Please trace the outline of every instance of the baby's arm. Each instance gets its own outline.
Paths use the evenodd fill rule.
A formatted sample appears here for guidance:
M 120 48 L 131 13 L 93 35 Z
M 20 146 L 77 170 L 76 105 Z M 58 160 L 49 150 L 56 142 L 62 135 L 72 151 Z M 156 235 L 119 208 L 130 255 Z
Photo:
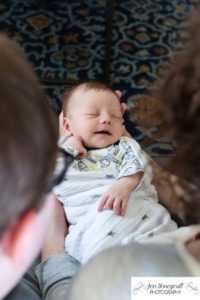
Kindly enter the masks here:
M 99 211 L 101 211 L 105 208 L 109 208 L 114 210 L 116 214 L 124 215 L 126 210 L 127 204 L 130 197 L 131 192 L 136 188 L 142 179 L 143 175 L 146 170 L 148 164 L 148 160 L 138 143 L 134 140 L 124 136 L 120 142 L 119 146 L 123 154 L 123 160 L 120 166 L 120 170 L 118 176 L 118 181 L 112 184 L 112 185 L 103 196 L 100 201 L 99 207 Z
M 98 209 L 100 212 L 104 209 L 113 209 L 116 215 L 124 215 L 126 211 L 128 201 L 130 197 L 131 192 L 136 188 L 140 181 L 143 175 L 143 172 L 138 172 L 138 173 L 131 175 L 122 177 L 117 181 L 111 185 L 111 186 L 106 192 L 101 199 L 100 202 Z

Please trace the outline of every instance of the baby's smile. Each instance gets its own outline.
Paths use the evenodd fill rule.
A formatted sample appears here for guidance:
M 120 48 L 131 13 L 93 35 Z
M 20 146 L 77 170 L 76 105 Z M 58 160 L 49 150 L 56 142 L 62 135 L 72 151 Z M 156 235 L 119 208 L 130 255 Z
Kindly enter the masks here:
M 111 133 L 109 131 L 105 130 L 99 130 L 101 131 L 96 131 L 95 134 L 100 134 L 107 135 L 111 135 Z

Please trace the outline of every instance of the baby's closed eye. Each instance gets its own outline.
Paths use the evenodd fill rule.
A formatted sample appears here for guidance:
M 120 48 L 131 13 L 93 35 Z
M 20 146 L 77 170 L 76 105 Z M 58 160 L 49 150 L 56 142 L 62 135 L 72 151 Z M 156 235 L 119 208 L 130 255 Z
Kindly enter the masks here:
M 116 119 L 122 120 L 122 115 L 120 114 L 114 114 L 116 113 L 112 114 L 112 117 Z
M 91 118 L 99 116 L 98 115 L 98 113 L 92 112 L 94 113 L 90 112 L 92 113 L 86 113 L 84 114 L 85 116 Z

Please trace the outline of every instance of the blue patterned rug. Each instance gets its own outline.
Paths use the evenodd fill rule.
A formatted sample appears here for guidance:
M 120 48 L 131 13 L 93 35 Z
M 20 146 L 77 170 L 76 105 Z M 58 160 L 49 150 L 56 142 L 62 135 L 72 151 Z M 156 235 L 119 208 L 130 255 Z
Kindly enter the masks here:
M 184 28 L 180 28 L 177 32 L 180 22 L 186 18 L 188 14 L 199 2 L 198 0 L 128 0 L 120 1 L 114 1 L 111 57 L 109 61 L 110 67 L 109 79 L 113 88 L 122 90 L 123 99 L 128 105 L 128 111 L 126 117 L 127 128 L 131 133 L 141 144 L 144 149 L 154 156 L 161 155 L 169 155 L 173 148 L 173 144 L 167 137 L 162 134 L 162 121 L 154 115 L 155 101 L 145 93 L 158 76 L 160 65 L 169 58 L 173 46 L 175 43 L 175 51 L 180 51 L 183 47 L 185 41 Z M 63 0 L 47 1 L 27 0 L 0 0 L 0 30 L 5 32 L 19 43 L 32 63 L 48 95 L 49 99 L 58 112 L 60 108 L 60 96 L 68 84 L 78 79 L 97 78 L 103 78 L 105 63 L 104 56 L 105 52 L 106 26 L 106 3 L 110 1 L 96 0 L 71 1 Z

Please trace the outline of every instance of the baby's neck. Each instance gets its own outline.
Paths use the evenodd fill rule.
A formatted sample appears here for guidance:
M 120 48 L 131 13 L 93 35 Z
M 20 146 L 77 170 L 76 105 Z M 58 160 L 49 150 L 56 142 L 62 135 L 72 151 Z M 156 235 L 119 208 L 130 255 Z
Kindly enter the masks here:
M 112 145 L 114 145 L 114 146 L 119 144 L 119 140 L 113 144 L 111 144 L 105 147 L 100 148 L 94 147 L 85 147 L 87 151 L 93 150 L 97 150 L 106 148 Z

